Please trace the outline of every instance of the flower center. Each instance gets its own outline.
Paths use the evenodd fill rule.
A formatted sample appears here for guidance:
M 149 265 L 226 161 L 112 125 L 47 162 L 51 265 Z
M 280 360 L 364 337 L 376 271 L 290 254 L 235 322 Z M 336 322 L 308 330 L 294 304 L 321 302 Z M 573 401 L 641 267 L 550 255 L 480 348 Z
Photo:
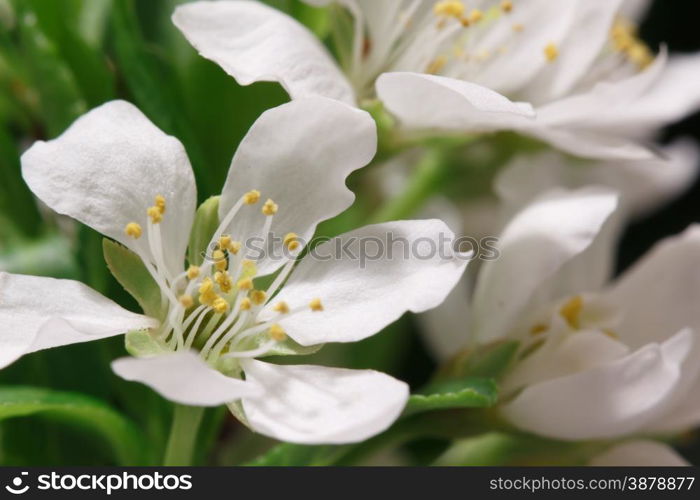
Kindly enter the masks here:
M 288 317 L 306 310 L 323 311 L 321 300 L 317 298 L 304 307 L 292 308 L 285 302 L 279 301 L 271 308 L 278 316 L 270 321 L 259 321 L 259 315 L 287 279 L 293 268 L 301 248 L 299 236 L 292 232 L 287 233 L 282 242 L 290 257 L 270 285 L 263 289 L 257 289 L 255 280 L 258 276 L 257 262 L 249 257 L 243 244 L 225 233 L 241 210 L 254 206 L 261 200 L 260 191 L 252 190 L 243 195 L 225 216 L 214 234 L 211 253 L 201 266 L 192 265 L 178 276 L 170 276 L 165 264 L 160 226 L 166 213 L 166 199 L 161 195 L 156 196 L 154 205 L 146 209 L 149 258 L 139 253 L 146 267 L 160 288 L 167 314 L 156 336 L 161 344 L 171 350 L 198 348 L 202 357 L 214 365 L 221 358 L 244 358 L 260 356 L 271 351 L 277 343 L 286 340 L 286 333 L 279 324 L 280 317 Z M 273 200 L 267 199 L 260 209 L 265 217 L 262 232 L 263 238 L 268 239 L 272 222 L 279 209 Z M 135 239 L 140 239 L 144 231 L 139 223 L 129 221 L 124 230 L 126 235 Z

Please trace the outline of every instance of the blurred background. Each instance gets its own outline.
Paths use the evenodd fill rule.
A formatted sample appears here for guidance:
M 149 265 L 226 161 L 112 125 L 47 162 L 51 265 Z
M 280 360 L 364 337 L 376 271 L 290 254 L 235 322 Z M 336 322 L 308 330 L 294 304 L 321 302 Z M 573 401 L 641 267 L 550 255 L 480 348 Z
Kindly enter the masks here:
M 0 270 L 80 280 L 132 310 L 139 309 L 109 274 L 103 260 L 100 234 L 56 218 L 37 205 L 19 175 L 19 155 L 35 140 L 55 137 L 86 110 L 116 97 L 134 102 L 159 128 L 179 138 L 186 147 L 196 174 L 200 202 L 219 192 L 237 144 L 261 112 L 288 100 L 279 85 L 263 83 L 241 88 L 216 65 L 198 56 L 169 21 L 177 0 L 0 0 Z M 0 373 L 0 386 L 34 386 L 81 393 L 108 403 L 134 422 L 148 449 L 161 449 L 169 431 L 170 405 L 144 387 L 122 381 L 111 373 L 108 361 L 124 353 L 122 338 L 32 354 Z M 0 465 L 105 464 L 115 463 L 110 444 L 50 408 L 38 415 L 5 419 L 0 409 Z M 413 318 L 405 317 L 380 335 L 353 346 L 323 349 L 324 363 L 356 368 L 375 368 L 406 380 L 415 388 L 426 381 L 435 367 L 417 336 Z M 700 222 L 700 181 L 681 197 L 653 215 L 630 226 L 620 246 L 618 267 L 621 271 L 663 237 L 680 232 L 691 222 Z M 675 52 L 700 51 L 700 33 L 697 28 L 700 6 L 697 0 L 656 1 L 641 28 L 642 37 L 654 48 L 664 41 Z M 229 464 L 244 462 L 270 446 L 271 441 L 252 435 L 222 409 L 207 412 L 203 444 L 213 444 L 214 453 L 199 461 Z M 324 18 L 297 0 L 268 1 L 320 33 L 326 29 Z M 662 135 L 665 142 L 679 136 L 691 136 L 700 142 L 700 113 L 668 128 Z M 690 437 L 680 450 L 692 463 L 700 463 L 700 446 Z M 416 443 L 409 452 L 421 455 L 440 450 L 443 442 Z M 333 220 L 321 230 L 333 234 Z

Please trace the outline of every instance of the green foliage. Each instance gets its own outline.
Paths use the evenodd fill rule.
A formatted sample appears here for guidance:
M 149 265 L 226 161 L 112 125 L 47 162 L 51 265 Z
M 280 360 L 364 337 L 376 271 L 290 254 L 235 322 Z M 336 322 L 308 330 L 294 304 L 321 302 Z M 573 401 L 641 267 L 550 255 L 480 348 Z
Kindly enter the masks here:
M 188 262 L 193 265 L 201 265 L 204 261 L 205 256 L 211 251 L 209 245 L 219 224 L 219 219 L 218 210 L 220 197 L 216 196 L 208 199 L 198 207 L 190 236 L 188 248 Z
M 423 389 L 420 394 L 411 395 L 406 408 L 406 413 L 414 413 L 432 410 L 463 408 L 486 408 L 494 405 L 498 399 L 498 389 L 496 383 L 491 379 L 476 377 L 467 377 L 462 379 L 455 379 L 437 382 L 430 385 Z

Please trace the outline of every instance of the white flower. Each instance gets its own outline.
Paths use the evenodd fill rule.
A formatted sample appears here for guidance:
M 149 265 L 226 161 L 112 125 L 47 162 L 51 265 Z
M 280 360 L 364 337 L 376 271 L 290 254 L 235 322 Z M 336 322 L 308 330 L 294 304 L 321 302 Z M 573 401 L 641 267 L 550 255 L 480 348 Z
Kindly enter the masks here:
M 668 57 L 663 49 L 657 58 L 636 36 L 633 24 L 618 16 L 622 0 L 476 0 L 468 3 L 456 0 L 337 0 L 353 15 L 355 32 L 345 76 L 313 34 L 292 18 L 256 1 L 195 2 L 177 7 L 172 20 L 202 56 L 214 61 L 243 85 L 258 81 L 279 81 L 293 98 L 317 94 L 351 103 L 376 95 L 406 128 L 466 132 L 514 130 L 536 137 L 568 152 L 585 157 L 639 159 L 652 157 L 652 152 L 635 141 L 654 132 L 656 128 L 684 116 L 700 105 L 700 88 L 695 84 L 700 74 L 699 55 Z M 334 0 L 306 0 L 313 5 L 327 5 Z
M 438 305 L 459 278 L 467 262 L 462 257 L 369 260 L 363 270 L 348 256 L 324 260 L 296 259 L 320 221 L 344 211 L 355 198 L 343 183 L 349 174 L 371 161 L 376 149 L 376 132 L 370 115 L 326 98 L 316 97 L 294 101 L 264 113 L 252 127 L 235 154 L 219 203 L 219 226 L 211 238 L 212 257 L 185 269 L 185 255 L 195 215 L 196 187 L 189 162 L 181 142 L 159 131 L 137 108 L 123 101 L 112 101 L 85 114 L 56 140 L 35 143 L 22 157 L 23 176 L 34 193 L 52 209 L 84 223 L 135 252 L 154 281 L 156 311 L 153 318 L 130 313 L 78 282 L 0 273 L 0 368 L 29 352 L 126 333 L 143 344 L 138 351 L 146 357 L 118 359 L 112 366 L 121 377 L 147 384 L 166 398 L 187 405 L 210 406 L 226 403 L 255 430 L 282 440 L 305 443 L 357 442 L 386 428 L 401 412 L 409 393 L 406 384 L 378 372 L 309 366 L 279 366 L 254 359 L 294 346 L 310 346 L 328 342 L 351 342 L 371 336 L 409 310 L 419 312 Z M 349 249 L 357 255 L 360 238 L 391 234 L 409 241 L 451 234 L 441 221 L 394 222 L 361 228 L 316 247 L 319 255 L 327 255 L 337 242 L 355 239 Z M 268 234 L 283 234 L 284 260 L 252 255 L 246 242 L 255 237 L 268 238 Z M 260 291 L 256 279 L 278 271 Z
M 590 461 L 589 465 L 596 466 L 655 467 L 666 467 L 689 466 L 690 464 L 674 450 L 669 446 L 659 442 L 648 440 L 633 440 L 616 445 L 595 457 Z
M 444 330 L 430 332 L 434 345 L 447 355 L 469 345 L 508 339 L 521 342 L 514 364 L 502 380 L 501 415 L 518 428 L 552 438 L 571 440 L 616 438 L 639 433 L 676 433 L 700 423 L 700 400 L 695 396 L 700 388 L 700 317 L 696 303 L 700 294 L 700 226 L 693 226 L 680 236 L 662 242 L 621 278 L 609 284 L 608 259 L 599 256 L 611 250 L 610 237 L 615 233 L 606 229 L 616 205 L 616 196 L 605 190 L 591 188 L 570 192 L 552 192 L 540 197 L 515 216 L 499 238 L 500 258 L 483 264 L 468 302 L 458 304 L 448 298 L 449 309 L 438 310 Z

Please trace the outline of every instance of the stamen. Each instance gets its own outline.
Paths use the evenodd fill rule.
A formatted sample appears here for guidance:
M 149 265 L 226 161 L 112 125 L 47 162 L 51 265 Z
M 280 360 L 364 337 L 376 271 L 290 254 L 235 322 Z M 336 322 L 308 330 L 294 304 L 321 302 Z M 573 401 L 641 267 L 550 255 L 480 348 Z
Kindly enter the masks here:
M 215 273 L 214 279 L 220 288 L 223 293 L 229 293 L 233 286 L 232 280 L 228 272 L 224 271 L 220 271 Z
M 253 282 L 251 278 L 249 276 L 238 281 L 237 286 L 239 290 L 252 290 L 253 288 Z
M 283 238 L 283 243 L 291 252 L 299 248 L 300 244 L 298 240 L 299 236 L 295 233 L 289 233 Z
M 550 328 L 545 324 L 535 324 L 530 330 L 530 334 L 534 336 L 536 336 L 548 330 Z
M 150 217 L 153 224 L 157 224 L 161 222 L 162 221 L 163 213 L 158 206 L 152 206 L 147 209 L 147 215 Z
M 272 199 L 268 199 L 264 204 L 262 208 L 262 213 L 267 216 L 271 216 L 276 214 L 278 210 L 278 206 Z
M 266 299 L 267 295 L 264 291 L 260 290 L 252 290 L 250 293 L 250 298 L 255 305 L 260 305 L 264 303 Z
M 251 299 L 247 297 L 246 297 L 241 300 L 241 301 L 239 306 L 240 310 L 246 311 L 251 309 L 252 306 Z
M 245 204 L 251 205 L 257 203 L 259 200 L 261 195 L 260 191 L 256 190 L 252 190 L 250 191 L 249 191 L 243 195 L 243 200 Z
M 477 9 L 473 9 L 470 13 L 469 18 L 469 22 L 473 24 L 477 23 L 483 19 L 483 13 L 481 10 Z
M 280 301 L 273 306 L 273 310 L 281 314 L 285 314 L 289 313 L 290 309 L 287 303 L 283 301 Z
M 125 227 L 124 231 L 126 235 L 135 239 L 140 238 L 143 232 L 142 227 L 138 223 L 134 222 L 129 222 Z
M 510 13 L 513 9 L 513 5 L 512 1 L 508 0 L 503 0 L 500 5 L 502 11 L 506 13 Z
M 323 311 L 324 309 L 322 302 L 320 298 L 313 298 L 309 304 L 310 309 L 315 312 Z
M 442 54 L 436 58 L 430 63 L 426 69 L 426 73 L 431 74 L 436 74 L 440 72 L 448 62 L 448 58 Z
M 228 302 L 224 299 L 220 297 L 218 297 L 213 301 L 212 305 L 212 309 L 217 313 L 222 314 L 227 311 L 229 306 Z
M 464 12 L 464 6 L 462 2 L 457 0 L 444 0 L 434 4 L 433 11 L 436 16 L 443 16 L 448 17 L 461 18 Z
M 572 328 L 578 330 L 580 327 L 580 314 L 584 305 L 584 299 L 579 295 L 572 298 L 562 306 L 559 312 L 560 314 Z
M 193 280 L 197 278 L 200 274 L 200 268 L 197 266 L 191 265 L 188 269 L 186 273 L 187 273 L 187 277 L 189 280 Z
M 278 324 L 273 324 L 269 329 L 269 334 L 271 338 L 279 342 L 285 340 L 287 336 L 283 328 Z
M 241 242 L 236 241 L 232 241 L 228 247 L 228 250 L 230 254 L 236 255 L 238 254 L 242 246 Z
M 218 245 L 219 245 L 219 249 L 224 250 L 228 250 L 228 248 L 232 242 L 231 237 L 227 235 L 224 235 L 219 238 Z
M 512 25 L 512 27 L 513 31 L 518 32 L 522 32 L 524 29 L 524 25 L 519 23 Z
M 157 195 L 155 198 L 155 206 L 160 210 L 161 214 L 165 214 L 166 210 L 166 201 L 163 195 Z
M 552 62 L 556 60 L 559 56 L 559 52 L 556 44 L 552 43 L 547 44 L 544 49 L 544 54 L 548 62 Z
M 191 295 L 189 295 L 185 294 L 185 295 L 180 296 L 179 301 L 182 306 L 186 309 L 191 308 L 194 303 L 194 301 Z
M 224 271 L 228 268 L 228 263 L 225 254 L 222 250 L 216 249 L 212 254 L 212 259 L 217 270 L 220 271 Z

